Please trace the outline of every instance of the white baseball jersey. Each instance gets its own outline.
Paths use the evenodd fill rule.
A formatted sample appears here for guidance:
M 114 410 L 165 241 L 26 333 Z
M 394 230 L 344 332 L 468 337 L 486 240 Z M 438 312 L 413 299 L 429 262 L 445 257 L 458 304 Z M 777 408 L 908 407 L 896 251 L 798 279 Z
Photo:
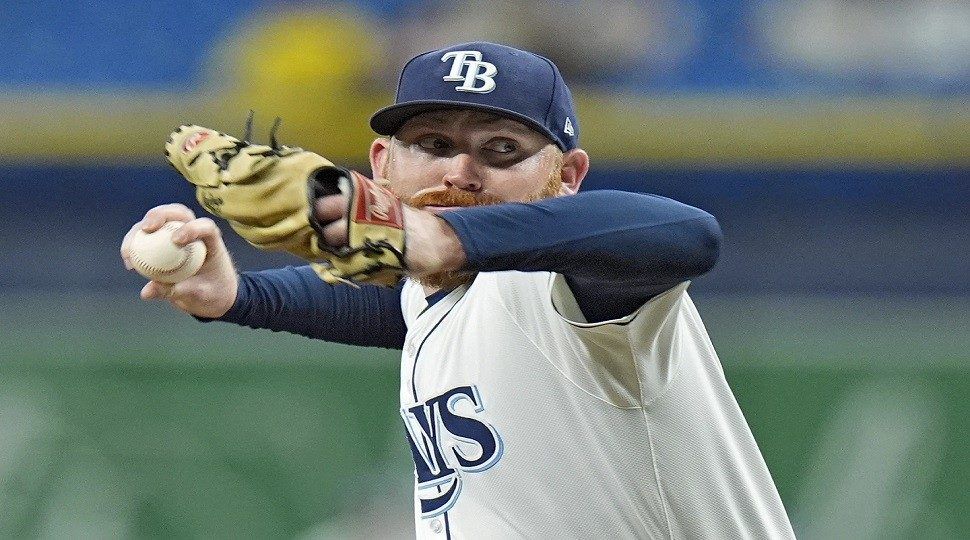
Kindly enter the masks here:
M 544 272 L 482 272 L 470 286 L 461 286 L 428 308 L 421 285 L 409 280 L 403 288 L 402 305 L 408 329 L 401 364 L 401 410 L 415 462 L 415 525 L 418 538 L 794 538 L 793 531 L 765 463 L 729 387 L 702 322 L 686 292 L 686 282 L 650 300 L 632 315 L 606 322 L 587 324 L 563 276 Z

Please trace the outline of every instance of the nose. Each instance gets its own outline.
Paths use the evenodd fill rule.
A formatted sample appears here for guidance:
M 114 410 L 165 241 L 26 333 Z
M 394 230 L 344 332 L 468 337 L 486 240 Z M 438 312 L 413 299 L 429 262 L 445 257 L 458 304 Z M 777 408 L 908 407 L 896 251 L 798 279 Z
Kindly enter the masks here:
M 446 186 L 473 192 L 481 191 L 482 187 L 482 181 L 480 172 L 472 156 L 465 153 L 459 153 L 451 158 L 449 165 L 443 177 L 443 182 Z

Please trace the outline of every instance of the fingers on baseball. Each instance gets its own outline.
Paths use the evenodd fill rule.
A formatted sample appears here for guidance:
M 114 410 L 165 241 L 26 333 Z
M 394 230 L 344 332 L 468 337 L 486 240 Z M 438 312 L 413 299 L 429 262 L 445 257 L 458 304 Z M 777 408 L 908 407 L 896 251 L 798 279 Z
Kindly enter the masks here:
M 217 225 L 211 218 L 204 217 L 190 220 L 173 233 L 172 239 L 175 244 L 181 247 L 189 244 L 197 240 L 201 240 L 206 245 L 207 253 L 213 253 L 220 247 L 221 231 Z
M 184 204 L 173 203 L 154 207 L 147 212 L 141 221 L 135 223 L 124 237 L 121 245 L 120 252 L 124 265 L 127 270 L 133 269 L 130 259 L 129 247 L 132 236 L 139 230 L 147 232 L 153 232 L 159 229 L 168 221 L 183 221 L 188 222 L 195 219 L 195 213 Z
M 149 210 L 141 221 L 141 229 L 146 232 L 152 232 L 157 230 L 163 226 L 167 221 L 180 221 L 187 222 L 195 219 L 195 215 L 193 211 L 185 205 L 176 203 L 157 206 Z

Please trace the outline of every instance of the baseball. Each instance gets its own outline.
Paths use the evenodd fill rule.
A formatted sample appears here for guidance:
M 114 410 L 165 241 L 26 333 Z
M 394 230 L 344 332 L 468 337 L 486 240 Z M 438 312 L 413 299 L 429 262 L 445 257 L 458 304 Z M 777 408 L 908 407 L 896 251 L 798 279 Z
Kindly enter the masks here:
M 130 246 L 130 260 L 133 267 L 138 273 L 149 279 L 163 283 L 172 284 L 183 280 L 195 274 L 202 265 L 206 255 L 206 248 L 202 241 L 197 240 L 183 247 L 178 247 L 172 240 L 172 234 L 185 223 L 178 221 L 169 221 L 155 232 L 147 233 L 139 229 L 132 238 Z

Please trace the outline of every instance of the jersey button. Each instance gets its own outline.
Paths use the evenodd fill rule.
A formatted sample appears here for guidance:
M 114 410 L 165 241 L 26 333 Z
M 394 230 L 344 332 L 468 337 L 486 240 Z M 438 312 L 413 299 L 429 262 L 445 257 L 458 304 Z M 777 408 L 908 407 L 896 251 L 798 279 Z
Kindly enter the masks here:
M 430 527 L 432 531 L 436 534 L 440 534 L 442 531 L 443 527 L 441 522 L 439 519 L 435 519 L 430 522 Z

